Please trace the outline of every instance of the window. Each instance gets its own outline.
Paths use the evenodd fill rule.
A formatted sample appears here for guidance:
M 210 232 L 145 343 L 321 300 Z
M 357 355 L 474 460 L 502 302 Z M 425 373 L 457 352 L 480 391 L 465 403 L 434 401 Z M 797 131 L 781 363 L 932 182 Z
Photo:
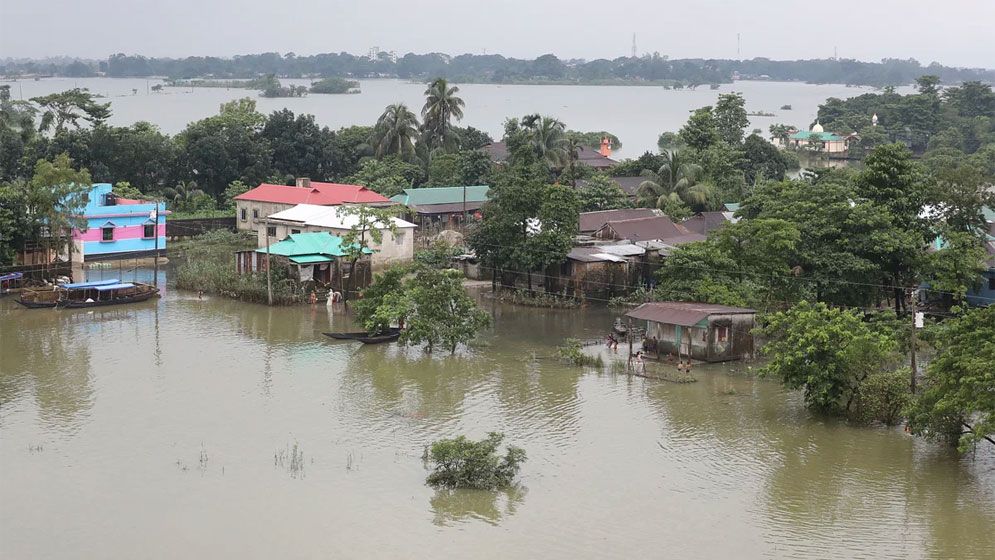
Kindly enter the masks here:
M 272 237 L 276 237 L 277 232 L 275 226 L 268 226 L 267 229 L 267 236 Z
M 106 226 L 101 228 L 102 236 L 102 241 L 106 242 L 114 240 L 114 226 Z
M 150 239 L 156 237 L 156 223 L 149 222 L 144 224 L 143 229 L 143 238 Z
M 988 289 L 991 290 L 995 290 L 995 275 L 989 277 L 988 284 Z
M 297 229 L 291 229 L 291 234 L 297 234 L 301 233 L 301 230 Z
M 405 235 L 403 232 L 402 232 L 395 235 L 394 240 L 395 240 L 395 244 L 399 246 L 403 244 Z
M 716 342 L 725 342 L 728 340 L 729 332 L 729 327 L 724 326 L 716 327 Z
M 252 211 L 253 219 L 258 219 L 259 217 L 259 210 L 257 209 L 253 209 Z
M 243 209 L 240 209 L 240 218 L 243 222 L 247 220 L 247 211 L 245 208 L 241 208 Z

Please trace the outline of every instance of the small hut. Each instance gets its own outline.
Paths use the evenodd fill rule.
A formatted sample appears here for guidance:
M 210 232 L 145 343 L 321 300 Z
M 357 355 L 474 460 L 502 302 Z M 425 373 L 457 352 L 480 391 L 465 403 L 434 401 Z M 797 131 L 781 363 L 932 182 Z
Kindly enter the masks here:
M 752 355 L 754 348 L 753 329 L 755 322 L 755 311 L 751 309 L 695 302 L 652 302 L 643 304 L 627 313 L 626 317 L 644 322 L 645 336 L 642 347 L 649 353 L 657 356 L 671 354 L 707 362 L 717 362 L 741 359 Z

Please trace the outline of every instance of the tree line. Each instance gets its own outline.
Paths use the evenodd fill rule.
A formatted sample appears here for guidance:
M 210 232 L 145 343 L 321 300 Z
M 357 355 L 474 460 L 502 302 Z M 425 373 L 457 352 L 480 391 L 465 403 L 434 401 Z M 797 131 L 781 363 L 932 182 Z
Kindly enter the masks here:
M 925 66 L 913 59 L 883 59 L 877 63 L 847 59 L 822 59 L 785 61 L 757 58 L 746 60 L 712 59 L 671 59 L 656 53 L 635 57 L 602 58 L 593 60 L 561 59 L 552 54 L 545 54 L 534 59 L 519 59 L 496 55 L 463 54 L 455 56 L 441 53 L 407 54 L 396 58 L 383 52 L 374 58 L 342 52 L 299 56 L 294 53 L 270 53 L 223 57 L 157 58 L 119 53 L 102 60 L 62 59 L 0 61 L 0 74 L 11 76 L 39 74 L 84 77 L 101 74 L 112 77 L 137 77 L 164 76 L 176 79 L 207 77 L 222 78 L 250 78 L 272 74 L 283 77 L 341 77 L 364 78 L 390 77 L 421 80 L 443 77 L 453 81 L 502 83 L 531 82 L 592 83 L 617 81 L 670 82 L 681 87 L 731 82 L 736 75 L 747 78 L 861 85 L 880 87 L 906 85 L 922 74 L 937 75 L 946 83 L 974 80 L 995 82 L 995 70 L 954 68 L 934 63 Z

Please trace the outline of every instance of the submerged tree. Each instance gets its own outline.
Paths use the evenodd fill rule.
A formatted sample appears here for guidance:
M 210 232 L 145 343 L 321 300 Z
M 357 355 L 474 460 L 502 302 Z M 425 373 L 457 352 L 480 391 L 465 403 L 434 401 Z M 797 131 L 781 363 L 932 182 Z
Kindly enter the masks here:
M 392 208 L 381 208 L 364 205 L 343 205 L 338 208 L 339 216 L 345 221 L 352 219 L 353 223 L 349 231 L 342 235 L 342 247 L 344 258 L 350 262 L 350 272 L 348 285 L 343 287 L 344 298 L 348 299 L 356 281 L 356 265 L 361 258 L 374 252 L 371 244 L 382 244 L 385 230 L 396 236 L 397 230 L 395 219 L 396 211 Z
M 487 490 L 499 489 L 511 485 L 527 456 L 523 449 L 509 445 L 503 458 L 496 454 L 504 438 L 504 434 L 492 432 L 483 440 L 473 441 L 462 435 L 455 438 L 438 440 L 425 450 L 423 459 L 432 466 L 432 471 L 428 476 L 426 482 L 433 486 Z

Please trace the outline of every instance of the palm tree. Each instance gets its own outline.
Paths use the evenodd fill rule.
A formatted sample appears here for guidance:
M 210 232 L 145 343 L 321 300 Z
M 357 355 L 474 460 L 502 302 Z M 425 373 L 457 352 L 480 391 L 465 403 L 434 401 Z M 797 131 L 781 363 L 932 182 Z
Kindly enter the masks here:
M 564 147 L 565 160 L 564 171 L 570 179 L 572 186 L 576 187 L 576 164 L 579 158 L 580 153 L 586 149 L 581 140 L 575 137 L 571 137 L 566 140 Z
M 426 102 L 421 112 L 424 123 L 424 136 L 430 149 L 441 148 L 447 149 L 455 146 L 456 138 L 452 131 L 451 118 L 460 121 L 463 117 L 464 101 L 455 95 L 460 91 L 458 86 L 450 86 L 445 78 L 436 78 L 425 91 Z
M 193 181 L 185 182 L 180 181 L 173 187 L 166 187 L 162 192 L 164 198 L 170 201 L 172 207 L 178 211 L 192 211 L 196 210 L 196 203 L 198 198 L 203 196 L 206 193 L 198 187 L 197 183 Z
M 414 141 L 418 134 L 418 123 L 416 115 L 409 110 L 405 104 L 398 103 L 387 106 L 373 129 L 372 140 L 377 157 L 382 157 L 391 154 L 395 154 L 404 160 L 406 156 L 414 154 Z
M 703 172 L 702 167 L 681 157 L 678 152 L 663 152 L 664 162 L 656 173 L 650 171 L 645 173 L 647 180 L 642 182 L 637 191 L 637 201 L 644 206 L 663 208 L 669 203 L 682 202 L 697 211 L 707 210 L 714 196 L 714 190 L 711 185 L 699 182 Z
M 565 132 L 565 126 L 563 122 L 555 118 L 547 116 L 530 115 L 522 118 L 522 125 L 527 131 L 532 145 L 537 155 L 546 160 L 550 167 L 562 167 L 567 159 L 567 140 Z

